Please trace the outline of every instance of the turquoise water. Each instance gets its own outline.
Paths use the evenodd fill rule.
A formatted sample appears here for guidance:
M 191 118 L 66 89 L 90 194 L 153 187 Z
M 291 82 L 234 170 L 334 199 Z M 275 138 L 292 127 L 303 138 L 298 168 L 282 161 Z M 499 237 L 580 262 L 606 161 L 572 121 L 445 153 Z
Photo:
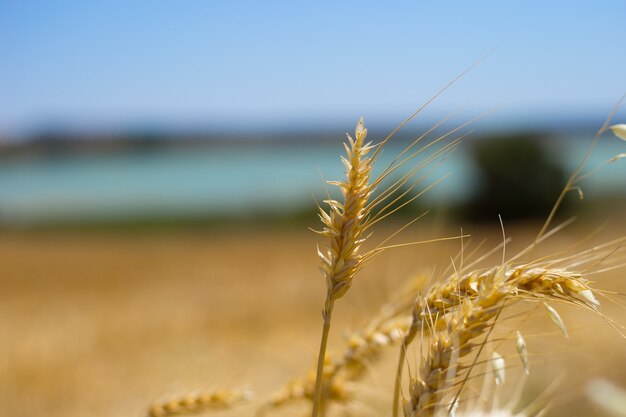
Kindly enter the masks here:
M 322 179 L 336 179 L 342 176 L 342 167 L 338 159 L 341 149 L 337 146 L 285 145 L 249 146 L 239 145 L 235 147 L 210 147 L 169 151 L 134 152 L 89 156 L 74 156 L 0 161 L 0 221 L 5 222 L 20 222 L 81 219 L 122 218 L 137 216 L 235 214 L 266 210 L 289 210 L 302 206 L 310 206 L 316 198 L 323 198 L 325 193 Z M 430 174 L 429 179 L 433 181 L 448 173 L 453 174 L 427 194 L 431 200 L 454 202 L 466 198 L 476 185 L 476 170 L 466 152 L 461 148 Z M 626 164 L 612 164 L 590 179 L 589 187 L 596 192 L 626 192 L 623 182 Z M 553 148 L 554 155 L 572 167 L 579 159 L 589 142 L 571 141 Z M 591 161 L 590 167 L 620 152 L 626 151 L 624 142 L 616 141 L 603 141 Z M 379 167 L 385 166 L 402 149 L 390 143 L 380 158 Z

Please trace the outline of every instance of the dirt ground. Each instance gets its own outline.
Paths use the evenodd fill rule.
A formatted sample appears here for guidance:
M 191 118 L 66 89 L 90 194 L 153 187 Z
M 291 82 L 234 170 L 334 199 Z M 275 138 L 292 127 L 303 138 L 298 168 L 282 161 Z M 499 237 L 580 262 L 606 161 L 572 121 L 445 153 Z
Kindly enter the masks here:
M 148 404 L 184 392 L 221 388 L 253 388 L 259 402 L 285 382 L 309 370 L 314 363 L 321 324 L 320 313 L 325 288 L 314 249 L 319 240 L 312 232 L 304 231 L 213 232 L 77 233 L 6 234 L 0 237 L 0 415 L 16 417 L 49 416 L 82 417 L 143 416 Z M 600 375 L 626 387 L 626 341 L 598 317 L 563 307 L 559 310 L 572 335 L 565 341 L 541 309 L 537 309 L 523 325 L 531 358 L 531 372 L 522 401 L 531 402 L 558 377 L 563 377 L 552 395 L 552 415 L 584 416 L 603 415 L 583 397 L 586 382 Z M 409 277 L 447 267 L 461 245 L 456 241 L 392 250 L 381 256 L 358 277 L 350 293 L 337 305 L 330 343 L 331 350 L 340 350 L 347 330 L 359 328 Z M 380 365 L 372 366 L 371 375 L 361 383 L 362 398 L 349 407 L 353 415 L 387 415 L 395 347 Z M 568 246 L 590 232 L 583 226 L 565 230 L 540 248 L 543 253 Z M 598 276 L 596 286 L 626 293 L 625 267 Z M 487 237 L 486 249 L 500 243 L 500 229 L 495 226 L 463 231 L 472 234 L 475 242 Z M 514 240 L 507 249 L 510 254 L 530 241 L 529 227 L 521 225 L 508 231 Z M 588 245 L 625 234 L 624 222 L 619 222 L 590 241 Z M 602 310 L 623 324 L 626 320 L 624 309 L 616 302 L 605 302 Z M 397 241 L 419 240 L 447 233 L 430 229 L 426 232 L 408 233 Z M 512 389 L 519 383 L 517 359 L 511 354 L 512 373 L 507 384 Z M 245 406 L 216 415 L 253 415 L 253 406 Z M 303 415 L 303 409 L 293 408 L 275 415 Z M 498 263 L 500 253 L 488 262 Z M 416 353 L 408 361 L 415 363 Z

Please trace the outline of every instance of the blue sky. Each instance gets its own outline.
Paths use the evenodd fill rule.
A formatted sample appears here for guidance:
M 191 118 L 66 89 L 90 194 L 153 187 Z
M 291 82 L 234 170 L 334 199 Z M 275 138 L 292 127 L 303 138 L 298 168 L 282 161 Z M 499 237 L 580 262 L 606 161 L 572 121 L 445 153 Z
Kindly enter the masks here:
M 462 106 L 472 113 L 498 107 L 501 118 L 521 121 L 553 115 L 605 114 L 626 89 L 626 1 L 573 2 L 569 1 L 438 1 L 320 1 L 314 2 L 278 1 L 12 1 L 0 0 L 0 134 L 26 133 L 52 122 L 80 126 L 131 126 L 135 124 L 198 125 L 243 129 L 276 127 L 285 125 L 352 124 L 361 113 L 374 122 L 402 119 L 441 86 L 493 49 L 492 53 L 433 106 L 434 114 Z

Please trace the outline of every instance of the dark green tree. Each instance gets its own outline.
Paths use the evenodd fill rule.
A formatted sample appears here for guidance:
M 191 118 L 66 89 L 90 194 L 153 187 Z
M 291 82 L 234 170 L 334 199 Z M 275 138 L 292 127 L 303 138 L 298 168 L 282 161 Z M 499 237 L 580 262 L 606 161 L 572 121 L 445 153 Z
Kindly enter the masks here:
M 464 211 L 471 220 L 493 220 L 499 214 L 506 220 L 513 220 L 545 218 L 548 214 L 565 181 L 565 175 L 562 167 L 555 161 L 551 159 L 546 151 L 547 136 L 530 135 L 496 136 L 477 141 L 473 151 L 473 156 L 479 169 L 480 177 L 477 191 Z

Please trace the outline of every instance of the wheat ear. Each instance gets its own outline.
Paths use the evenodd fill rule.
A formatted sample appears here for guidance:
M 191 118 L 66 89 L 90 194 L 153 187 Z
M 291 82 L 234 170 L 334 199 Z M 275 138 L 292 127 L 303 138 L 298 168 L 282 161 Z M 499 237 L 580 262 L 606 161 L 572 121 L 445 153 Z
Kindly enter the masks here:
M 507 293 L 500 290 L 499 285 L 485 290 L 477 300 L 468 300 L 454 313 L 446 315 L 447 331 L 443 332 L 434 332 L 427 355 L 422 359 L 418 376 L 410 381 L 409 399 L 405 401 L 403 409 L 405 417 L 430 416 L 435 415 L 435 409 L 442 401 L 443 394 L 457 375 L 457 360 L 471 353 L 474 347 L 471 341 L 485 333 L 500 310 L 499 305 Z
M 362 117 L 356 125 L 354 140 L 349 134 L 346 146 L 346 157 L 341 158 L 346 168 L 346 178 L 342 181 L 330 183 L 339 187 L 343 197 L 343 203 L 329 198 L 326 202 L 329 207 L 328 213 L 320 208 L 320 217 L 325 227 L 319 233 L 331 240 L 325 251 L 317 250 L 322 262 L 321 269 L 326 279 L 327 293 L 323 311 L 323 326 L 317 365 L 316 380 L 312 416 L 318 417 L 322 395 L 325 355 L 334 303 L 346 293 L 349 288 L 362 260 L 360 248 L 365 239 L 363 235 L 366 226 L 365 211 L 367 202 L 373 190 L 369 182 L 372 169 L 372 160 L 366 156 L 373 146 L 365 143 L 367 132 Z
M 478 348 L 477 357 L 486 340 L 476 345 L 473 340 L 484 335 L 494 326 L 499 313 L 506 305 L 507 300 L 516 301 L 522 299 L 541 300 L 552 299 L 584 307 L 595 312 L 598 304 L 587 281 L 582 278 L 581 274 L 561 269 L 548 269 L 535 267 L 521 266 L 513 268 L 494 268 L 485 273 L 469 273 L 458 281 L 459 288 L 468 288 L 468 294 L 457 306 L 451 304 L 449 299 L 434 299 L 423 302 L 424 314 L 419 315 L 418 320 L 429 326 L 432 332 L 429 351 L 422 360 L 419 375 L 410 382 L 410 399 L 404 404 L 404 412 L 407 417 L 434 415 L 435 409 L 450 386 L 459 375 L 461 370 L 456 361 L 468 355 Z M 549 311 L 549 315 L 563 330 L 564 326 L 557 313 Z M 460 392 L 469 375 L 468 369 L 461 384 Z M 446 294 L 446 291 L 434 291 L 439 295 Z M 474 286 L 474 282 L 478 283 L 479 287 Z M 429 311 L 431 307 L 436 311 Z
M 583 305 L 590 309 L 594 309 L 599 304 L 588 281 L 582 277 L 580 273 L 561 268 L 546 268 L 528 264 L 493 268 L 488 270 L 470 272 L 462 276 L 452 275 L 447 279 L 433 284 L 425 297 L 417 299 L 413 312 L 413 322 L 402 343 L 398 363 L 394 392 L 393 415 L 397 416 L 402 372 L 407 348 L 425 324 L 430 325 L 437 329 L 445 325 L 447 318 L 445 314 L 451 312 L 467 303 L 480 299 L 485 287 L 493 282 L 496 275 L 501 277 L 503 290 L 518 299 L 547 300 L 558 300 Z
M 215 409 L 227 409 L 238 403 L 247 401 L 251 399 L 252 393 L 248 391 L 231 391 L 222 389 L 211 392 L 196 394 L 191 394 L 152 405 L 148 410 L 147 417 L 169 417 L 187 414 L 192 414 Z

